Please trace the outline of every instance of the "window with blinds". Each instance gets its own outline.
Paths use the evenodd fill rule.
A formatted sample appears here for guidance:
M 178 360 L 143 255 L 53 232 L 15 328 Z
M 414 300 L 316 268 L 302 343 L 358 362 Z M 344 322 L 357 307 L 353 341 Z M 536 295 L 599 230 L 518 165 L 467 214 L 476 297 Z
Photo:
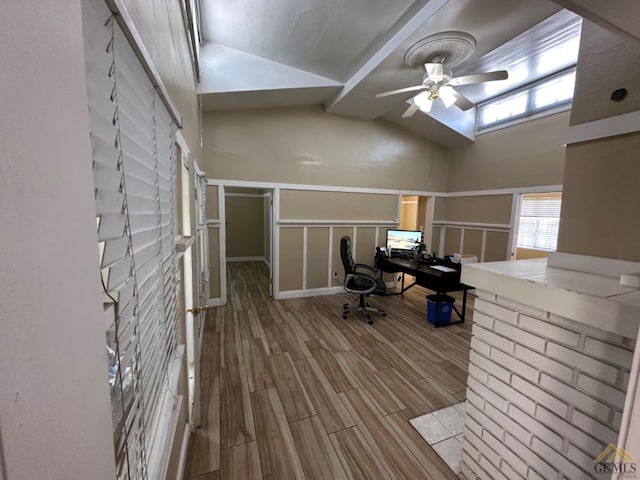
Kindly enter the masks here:
M 519 220 L 518 226 L 517 247 L 547 251 L 556 251 L 561 205 L 561 193 L 557 192 L 556 193 L 540 194 L 525 194 L 521 196 Z
M 119 479 L 148 479 L 148 460 L 157 429 L 162 397 L 167 391 L 169 363 L 176 346 L 176 282 L 173 211 L 175 125 L 121 29 L 103 0 L 83 1 L 83 25 L 85 33 L 85 54 L 99 253 L 105 309 L 113 312 L 113 318 L 106 327 L 106 347 L 109 359 L 108 380 L 110 385 L 115 455 Z

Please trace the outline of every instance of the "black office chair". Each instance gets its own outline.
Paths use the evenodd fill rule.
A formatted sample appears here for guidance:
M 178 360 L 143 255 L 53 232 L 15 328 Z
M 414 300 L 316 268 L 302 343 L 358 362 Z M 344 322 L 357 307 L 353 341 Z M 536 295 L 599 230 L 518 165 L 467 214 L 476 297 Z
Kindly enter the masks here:
M 343 287 L 346 292 L 357 294 L 359 297 L 358 303 L 354 304 L 360 312 L 364 313 L 368 324 L 373 324 L 369 311 L 376 312 L 386 317 L 386 312 L 382 309 L 371 307 L 366 302 L 364 298 L 372 294 L 384 295 L 386 291 L 386 284 L 380 279 L 375 277 L 377 270 L 369 265 L 355 263 L 352 255 L 351 240 L 349 236 L 342 236 L 340 246 L 340 253 L 345 272 L 345 277 Z M 342 316 L 345 320 L 350 312 L 348 303 L 344 303 L 343 308 Z M 365 273 L 361 270 L 366 270 L 370 273 Z

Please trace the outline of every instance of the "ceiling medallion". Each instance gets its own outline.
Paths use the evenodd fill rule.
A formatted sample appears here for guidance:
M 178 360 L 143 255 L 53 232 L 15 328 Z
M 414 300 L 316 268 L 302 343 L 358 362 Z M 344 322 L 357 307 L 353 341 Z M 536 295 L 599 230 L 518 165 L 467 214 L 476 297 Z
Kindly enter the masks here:
M 453 32 L 442 32 L 422 39 L 417 42 L 408 49 L 404 57 L 405 65 L 410 68 L 416 68 L 421 67 L 426 63 L 434 63 L 444 60 L 446 67 L 451 69 L 462 63 L 472 55 L 475 50 L 476 45 L 476 41 L 474 37 L 464 32 L 451 31 Z

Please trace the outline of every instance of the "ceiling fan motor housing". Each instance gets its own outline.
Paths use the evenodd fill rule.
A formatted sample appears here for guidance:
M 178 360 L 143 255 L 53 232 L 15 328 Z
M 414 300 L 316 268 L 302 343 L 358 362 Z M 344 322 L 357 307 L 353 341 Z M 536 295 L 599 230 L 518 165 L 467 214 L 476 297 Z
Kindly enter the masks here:
M 423 74 L 423 84 L 426 86 L 435 86 L 437 83 L 441 86 L 446 84 L 450 81 L 453 76 L 452 71 L 446 68 L 442 68 L 442 76 L 434 76 L 429 74 L 428 71 Z M 430 64 L 425 64 L 425 69 L 428 65 Z

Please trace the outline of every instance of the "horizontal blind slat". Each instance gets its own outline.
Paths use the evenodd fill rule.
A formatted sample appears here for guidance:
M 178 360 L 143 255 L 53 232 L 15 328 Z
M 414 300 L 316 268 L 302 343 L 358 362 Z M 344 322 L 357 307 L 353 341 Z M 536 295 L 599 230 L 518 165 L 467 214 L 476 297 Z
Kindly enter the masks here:
M 124 193 L 101 190 L 99 188 L 96 192 L 96 205 L 97 215 L 110 214 L 119 214 L 123 212 L 124 197 Z
M 122 214 L 107 214 L 99 216 L 98 235 L 98 241 L 116 240 L 122 238 L 125 234 L 126 215 Z
M 127 176 L 135 177 L 142 180 L 152 178 L 153 176 L 153 169 L 148 165 L 143 163 L 132 157 L 128 153 L 124 152 L 123 153 L 124 164 L 126 165 L 126 172 Z
M 159 218 L 157 214 L 130 214 L 129 217 L 130 225 L 133 232 L 139 232 L 152 229 L 158 227 L 158 221 L 161 228 L 162 224 L 162 217 Z
M 120 153 L 116 146 L 112 143 L 108 143 L 106 139 L 98 137 L 91 135 L 92 156 L 94 163 L 98 163 L 112 170 L 118 170 L 118 164 L 120 157 Z
M 157 199 L 158 191 L 157 186 L 153 183 L 148 182 L 155 180 L 150 178 L 146 180 L 142 180 L 137 178 L 126 175 L 125 178 L 127 188 L 127 192 L 135 192 L 135 196 L 148 199 L 155 200 Z
M 102 271 L 106 274 L 105 283 L 108 291 L 114 290 L 131 276 L 131 257 L 126 257 Z
M 158 207 L 158 203 L 156 200 L 145 198 L 140 197 L 136 195 L 127 195 L 127 203 L 129 207 L 129 211 L 135 214 L 156 214 Z
M 140 119 L 144 119 L 145 123 L 151 124 L 151 118 L 150 113 L 152 109 L 153 99 L 153 88 L 150 84 L 146 86 L 139 85 L 140 80 L 135 78 L 140 72 L 133 72 L 121 68 L 117 69 L 116 80 L 118 87 L 118 94 L 120 110 L 134 115 Z M 126 103 L 120 103 L 121 101 Z
M 105 190 L 118 191 L 121 184 L 122 175 L 120 171 L 111 169 L 102 165 L 99 163 L 94 163 L 93 169 L 94 179 L 94 187 Z
M 129 241 L 128 237 L 121 237 L 121 238 L 112 240 L 106 243 L 104 249 L 101 267 L 106 268 L 111 266 L 122 259 L 126 257 L 128 249 Z
M 140 251 L 150 245 L 158 244 L 158 239 L 159 237 L 157 229 L 152 229 L 134 233 L 132 236 L 132 244 L 133 248 L 134 256 L 138 255 Z M 136 267 L 140 267 L 137 264 Z
M 105 47 L 96 52 L 87 59 L 86 66 L 87 92 L 89 95 L 89 105 L 94 107 L 104 100 L 112 100 L 112 94 L 114 90 L 115 82 L 113 63 L 112 56 L 106 49 L 107 41 L 105 41 Z M 97 107 L 96 110 L 102 110 Z
M 91 128 L 91 135 L 103 139 L 103 141 L 109 145 L 115 145 L 118 134 L 118 130 L 113 121 L 113 116 L 115 113 L 115 106 L 109 101 L 108 103 L 110 108 L 101 109 L 94 109 L 91 105 L 89 109 L 89 113 Z
M 136 269 L 137 268 L 144 266 L 149 262 L 153 261 L 158 262 L 160 261 L 160 247 L 158 243 L 152 243 L 147 246 L 138 250 L 135 254 Z
M 119 109 L 119 120 L 121 129 L 125 138 L 127 138 L 136 144 L 151 155 L 153 155 L 154 147 L 154 141 L 152 125 L 148 123 L 149 119 L 147 118 L 133 118 L 130 113 Z
M 136 275 L 139 290 L 144 291 L 144 289 L 151 285 L 154 279 L 154 274 L 158 267 L 154 262 L 148 262 L 140 267 L 136 267 L 137 270 Z M 142 307 L 141 310 L 142 313 Z
M 147 166 L 152 170 L 154 167 L 155 159 L 153 154 L 144 149 L 138 142 L 131 138 L 126 134 L 121 134 L 122 151 L 128 155 L 124 158 L 125 162 L 125 167 L 129 158 L 133 158 L 142 164 Z
M 134 304 L 135 296 L 135 282 L 133 277 L 123 285 L 121 287 L 118 292 L 118 315 L 122 315 L 122 313 L 130 304 Z

